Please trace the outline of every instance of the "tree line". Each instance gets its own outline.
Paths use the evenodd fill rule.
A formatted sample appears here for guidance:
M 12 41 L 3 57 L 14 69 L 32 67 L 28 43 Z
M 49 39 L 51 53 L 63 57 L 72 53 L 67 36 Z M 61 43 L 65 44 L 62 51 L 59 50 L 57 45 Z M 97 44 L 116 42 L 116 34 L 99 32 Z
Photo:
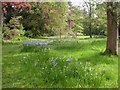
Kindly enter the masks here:
M 7 40 L 8 39 L 14 38 L 19 35 L 23 35 L 28 37 L 45 36 L 49 36 L 60 35 L 60 39 L 62 34 L 63 35 L 69 34 L 74 36 L 81 35 L 89 35 L 91 39 L 93 35 L 100 35 L 107 36 L 106 50 L 105 53 L 119 54 L 118 53 L 118 38 L 119 18 L 119 12 L 120 12 L 119 8 L 120 6 L 118 2 L 105 2 L 101 3 L 99 2 L 91 1 L 89 2 L 85 2 L 81 4 L 82 6 L 83 7 L 77 6 L 73 6 L 71 2 L 45 2 L 47 3 L 41 2 L 42 3 L 36 2 L 16 2 L 18 3 L 12 2 L 3 2 L 2 4 L 2 8 L 3 12 L 1 22 L 3 19 L 3 38 L 4 36 Z

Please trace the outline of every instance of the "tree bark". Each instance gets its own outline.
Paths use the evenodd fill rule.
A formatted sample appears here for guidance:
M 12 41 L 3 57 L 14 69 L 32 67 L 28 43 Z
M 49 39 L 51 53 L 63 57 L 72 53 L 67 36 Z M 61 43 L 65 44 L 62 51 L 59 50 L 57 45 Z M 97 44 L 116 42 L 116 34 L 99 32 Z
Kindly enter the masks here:
M 60 32 L 60 40 L 62 37 L 61 28 L 59 34 Z
M 92 14 L 91 16 L 92 12 L 92 9 L 91 2 L 89 2 L 89 20 L 90 18 L 89 27 L 89 34 L 91 39 L 92 37 L 92 31 L 91 28 L 92 30 L 91 25 L 91 18 Z
M 119 21 L 118 32 L 118 36 L 120 40 L 120 19 Z
M 113 2 L 107 2 L 107 36 L 106 51 L 105 52 L 109 54 L 118 55 L 118 34 L 117 19 L 117 15 L 116 8 L 113 4 Z

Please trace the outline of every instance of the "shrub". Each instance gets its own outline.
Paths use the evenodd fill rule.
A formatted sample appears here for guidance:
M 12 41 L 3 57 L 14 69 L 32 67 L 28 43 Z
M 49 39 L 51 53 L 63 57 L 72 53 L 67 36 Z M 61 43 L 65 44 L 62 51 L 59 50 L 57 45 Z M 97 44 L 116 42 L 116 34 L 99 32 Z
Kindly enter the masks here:
M 17 40 L 21 41 L 25 40 L 29 40 L 29 38 L 24 36 L 18 36 L 14 39 Z
M 24 36 L 28 37 L 32 37 L 33 35 L 34 34 L 30 31 L 26 31 L 24 35 Z
M 4 24 L 3 27 L 3 37 L 6 39 L 14 39 L 18 36 L 23 36 L 25 32 L 23 29 L 24 29 L 22 25 L 21 23 L 20 25 L 20 20 L 18 20 L 22 17 L 18 16 L 20 17 L 12 17 L 9 23 L 10 24 Z
M 2 33 L 3 33 L 8 30 L 10 30 L 10 29 L 7 24 L 3 24 Z
M 2 32 L 3 34 L 3 38 L 7 39 L 11 39 L 12 38 L 10 33 L 10 29 L 7 24 L 3 24 Z

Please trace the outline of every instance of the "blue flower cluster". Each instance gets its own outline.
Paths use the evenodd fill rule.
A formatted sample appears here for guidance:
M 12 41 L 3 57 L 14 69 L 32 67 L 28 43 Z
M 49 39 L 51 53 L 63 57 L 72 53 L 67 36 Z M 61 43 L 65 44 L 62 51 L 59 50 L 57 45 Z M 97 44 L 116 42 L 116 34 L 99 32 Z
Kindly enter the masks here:
M 27 40 L 23 41 L 23 44 L 26 45 L 47 45 L 52 42 L 50 41 L 44 41 L 36 40 L 28 41 L 30 40 Z
M 66 62 L 67 61 L 68 62 L 72 62 L 74 60 L 71 58 L 67 58 Z

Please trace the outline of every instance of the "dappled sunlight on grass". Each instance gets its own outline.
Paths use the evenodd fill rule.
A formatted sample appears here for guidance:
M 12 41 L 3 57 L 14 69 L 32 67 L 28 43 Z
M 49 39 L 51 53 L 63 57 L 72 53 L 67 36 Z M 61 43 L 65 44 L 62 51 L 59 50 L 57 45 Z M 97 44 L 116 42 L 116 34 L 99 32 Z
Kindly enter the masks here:
M 16 57 L 20 56 L 21 58 L 21 55 L 24 59 L 25 57 L 24 56 L 28 56 L 32 54 L 30 53 L 18 53 L 13 55 L 12 56 L 12 57 Z M 11 57 L 11 55 L 6 55 L 3 57 Z

